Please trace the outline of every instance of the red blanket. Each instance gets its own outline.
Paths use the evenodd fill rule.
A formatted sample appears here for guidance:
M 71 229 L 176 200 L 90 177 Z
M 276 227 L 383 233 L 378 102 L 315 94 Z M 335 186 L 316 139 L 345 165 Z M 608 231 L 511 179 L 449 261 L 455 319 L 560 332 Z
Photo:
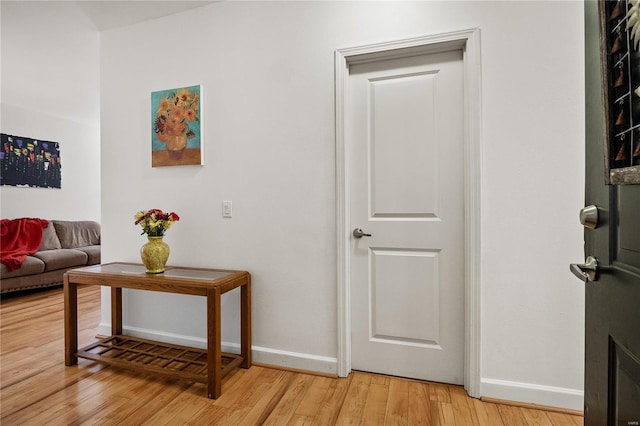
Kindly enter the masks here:
M 0 261 L 5 264 L 10 271 L 19 269 L 27 256 L 36 252 L 40 246 L 43 236 L 43 230 L 48 226 L 48 221 L 43 219 L 31 218 L 22 218 L 18 219 L 4 219 L 0 220 Z

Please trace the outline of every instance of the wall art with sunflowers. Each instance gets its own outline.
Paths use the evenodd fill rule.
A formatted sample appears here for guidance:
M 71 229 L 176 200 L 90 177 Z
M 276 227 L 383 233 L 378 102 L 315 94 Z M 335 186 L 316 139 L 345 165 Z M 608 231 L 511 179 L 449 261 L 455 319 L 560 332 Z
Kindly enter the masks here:
M 203 165 L 201 113 L 201 85 L 152 92 L 151 97 L 152 121 L 152 167 L 180 165 Z

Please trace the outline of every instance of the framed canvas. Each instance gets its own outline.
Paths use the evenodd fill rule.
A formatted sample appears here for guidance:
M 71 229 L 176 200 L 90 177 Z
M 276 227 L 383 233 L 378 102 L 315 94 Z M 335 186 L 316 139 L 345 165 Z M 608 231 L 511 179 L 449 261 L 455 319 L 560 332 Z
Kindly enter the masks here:
M 601 67 L 603 71 L 602 82 L 604 105 L 604 118 L 607 124 L 607 134 L 603 135 L 606 143 L 605 162 L 606 171 L 605 183 L 616 185 L 640 184 L 640 5 L 630 0 L 598 1 L 600 24 L 600 50 Z
M 201 107 L 202 101 L 202 89 L 200 85 L 151 92 L 152 160 L 152 167 L 187 165 L 203 165 L 202 127 L 201 123 L 202 111 Z
M 39 140 L 31 138 L 1 133 L 0 138 L 2 147 L 0 151 L 0 185 L 48 188 L 61 188 L 62 170 L 62 162 L 60 152 L 60 144 L 56 142 Z

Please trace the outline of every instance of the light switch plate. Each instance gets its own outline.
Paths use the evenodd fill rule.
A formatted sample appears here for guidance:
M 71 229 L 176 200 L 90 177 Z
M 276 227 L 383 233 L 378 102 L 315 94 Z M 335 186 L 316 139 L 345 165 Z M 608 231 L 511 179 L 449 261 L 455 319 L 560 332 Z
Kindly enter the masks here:
M 232 201 L 223 201 L 222 206 L 222 214 L 223 218 L 231 218 L 232 216 Z

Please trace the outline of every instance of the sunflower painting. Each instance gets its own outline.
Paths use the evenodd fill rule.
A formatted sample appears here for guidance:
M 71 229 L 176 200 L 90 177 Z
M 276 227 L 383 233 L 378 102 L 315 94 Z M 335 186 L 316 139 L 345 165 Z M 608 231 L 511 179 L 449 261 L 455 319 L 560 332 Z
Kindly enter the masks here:
M 151 103 L 152 115 L 151 119 L 152 135 L 152 167 L 180 165 L 202 165 L 202 157 L 201 98 L 201 85 L 151 92 Z

